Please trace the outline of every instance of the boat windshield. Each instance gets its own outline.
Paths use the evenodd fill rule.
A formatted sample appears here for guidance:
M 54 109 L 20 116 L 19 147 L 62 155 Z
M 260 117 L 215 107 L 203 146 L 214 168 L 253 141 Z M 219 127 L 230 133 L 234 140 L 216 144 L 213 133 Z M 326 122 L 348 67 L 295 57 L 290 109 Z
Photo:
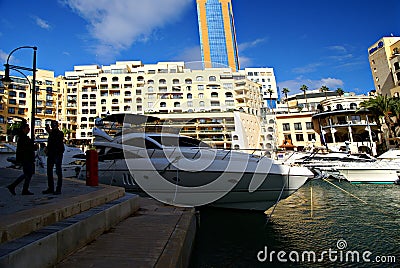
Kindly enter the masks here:
M 176 136 L 148 136 L 152 139 L 153 139 L 162 145 L 168 147 L 177 147 L 175 146 L 182 147 L 210 147 L 207 144 L 199 140 L 188 137 Z

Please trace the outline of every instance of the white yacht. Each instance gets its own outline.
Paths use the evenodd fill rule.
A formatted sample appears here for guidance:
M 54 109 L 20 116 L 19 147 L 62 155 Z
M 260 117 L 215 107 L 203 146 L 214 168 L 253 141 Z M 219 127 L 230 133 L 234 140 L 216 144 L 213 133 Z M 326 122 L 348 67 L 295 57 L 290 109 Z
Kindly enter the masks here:
M 200 206 L 210 204 L 218 207 L 258 210 L 264 211 L 280 200 L 288 197 L 315 175 L 306 167 L 294 167 L 278 164 L 269 158 L 232 150 L 215 149 L 198 140 L 177 134 L 167 133 L 150 133 L 133 131 L 128 129 L 113 137 L 110 136 L 100 129 L 95 127 L 92 132 L 95 137 L 94 145 L 99 154 L 98 171 L 99 182 L 106 184 L 122 186 L 130 190 L 143 191 L 154 198 L 162 202 L 179 206 Z M 85 179 L 86 168 L 84 165 L 78 178 Z
M 370 163 L 355 163 L 341 166 L 337 168 L 337 169 L 344 178 L 353 183 L 394 183 L 399 180 L 400 172 L 400 149 L 392 149 L 377 157 L 377 161 Z
M 312 152 L 293 152 L 284 156 L 280 157 L 282 163 L 292 165 L 298 165 L 302 166 L 307 167 L 316 174 L 315 180 L 316 179 L 332 176 L 338 178 L 342 178 L 342 174 L 338 170 L 338 168 L 345 166 L 356 164 L 363 163 L 369 164 L 377 161 L 377 159 L 367 154 L 351 154 L 346 152 L 340 151 L 328 151 L 324 148 L 316 148 L 316 150 Z

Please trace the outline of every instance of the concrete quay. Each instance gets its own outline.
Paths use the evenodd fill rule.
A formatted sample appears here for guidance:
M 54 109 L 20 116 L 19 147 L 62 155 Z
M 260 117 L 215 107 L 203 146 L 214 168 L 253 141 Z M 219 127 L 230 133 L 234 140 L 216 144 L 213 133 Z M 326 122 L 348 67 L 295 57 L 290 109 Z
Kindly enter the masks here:
M 22 171 L 9 168 L 0 168 L 0 267 L 72 267 L 88 267 L 109 267 L 115 264 L 128 267 L 187 267 L 196 229 L 194 210 L 167 206 L 154 200 L 127 193 L 123 188 L 105 185 L 101 185 L 94 187 L 86 186 L 85 182 L 74 179 L 64 179 L 62 195 L 43 195 L 41 191 L 47 188 L 47 179 L 45 175 L 35 174 L 32 179 L 30 189 L 34 196 L 21 196 L 22 183 L 16 189 L 17 195 L 13 197 L 6 187 L 10 183 L 22 173 Z

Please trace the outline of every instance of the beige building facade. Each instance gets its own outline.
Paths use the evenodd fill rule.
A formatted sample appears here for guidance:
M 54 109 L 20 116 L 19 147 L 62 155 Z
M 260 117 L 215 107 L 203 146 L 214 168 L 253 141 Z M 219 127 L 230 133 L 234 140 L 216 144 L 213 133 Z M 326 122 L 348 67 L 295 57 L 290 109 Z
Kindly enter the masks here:
M 92 130 L 96 118 L 115 113 L 149 114 L 162 118 L 183 122 L 188 118 L 195 119 L 200 126 L 211 120 L 224 124 L 219 127 L 208 127 L 199 126 L 193 129 L 192 122 L 189 127 L 180 126 L 186 133 L 199 138 L 204 138 L 219 147 L 226 148 L 247 148 L 259 145 L 258 140 L 260 136 L 260 112 L 263 102 L 259 84 L 248 79 L 244 74 L 237 72 L 232 72 L 230 68 L 216 68 L 200 70 L 187 69 L 183 62 L 162 62 L 155 64 L 143 64 L 139 61 L 121 61 L 109 66 L 100 67 L 96 65 L 80 66 L 75 66 L 73 71 L 65 72 L 65 76 L 57 78 L 63 98 L 59 119 L 71 132 L 71 139 L 80 142 L 88 142 L 92 140 Z
M 394 54 L 398 54 L 393 52 L 393 45 L 399 41 L 400 41 L 400 37 L 395 37 L 383 37 L 368 48 L 368 55 L 371 71 L 372 76 L 374 83 L 375 89 L 378 94 L 386 95 L 391 96 L 391 90 L 397 86 L 395 83 L 394 75 L 392 71 L 393 67 L 391 60 Z
M 7 89 L 1 84 L 0 91 L 0 123 L 1 133 L 0 135 L 2 140 L 11 141 L 14 135 L 10 132 L 13 127 L 13 124 L 16 124 L 23 119 L 27 120 L 27 122 L 31 122 L 32 104 L 32 94 L 30 89 L 32 81 L 31 77 L 24 78 L 13 76 L 11 76 L 12 83 Z M 45 124 L 57 118 L 58 107 L 60 103 L 59 100 L 59 94 L 55 77 L 54 76 L 54 72 L 46 70 L 42 70 L 38 69 L 36 75 L 36 104 L 35 127 L 35 137 L 39 137 L 47 134 L 45 131 Z M 4 77 L 4 72 L 0 72 L 0 77 Z

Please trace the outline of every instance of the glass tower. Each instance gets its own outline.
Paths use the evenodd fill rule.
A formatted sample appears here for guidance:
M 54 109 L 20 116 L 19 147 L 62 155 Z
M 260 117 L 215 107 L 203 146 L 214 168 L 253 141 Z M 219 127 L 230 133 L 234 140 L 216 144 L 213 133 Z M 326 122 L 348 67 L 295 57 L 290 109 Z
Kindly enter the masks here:
M 202 60 L 205 68 L 216 67 L 224 67 L 229 66 L 234 71 L 239 70 L 239 63 L 238 59 L 237 46 L 231 0 L 196 0 L 197 4 L 198 18 L 201 46 Z

